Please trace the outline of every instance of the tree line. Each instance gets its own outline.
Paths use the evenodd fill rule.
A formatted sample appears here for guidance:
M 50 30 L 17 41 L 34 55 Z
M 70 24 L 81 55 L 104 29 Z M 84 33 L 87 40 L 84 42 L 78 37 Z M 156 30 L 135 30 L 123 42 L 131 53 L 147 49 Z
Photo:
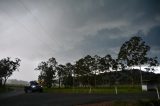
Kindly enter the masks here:
M 142 65 L 146 65 L 148 66 L 147 71 L 152 70 L 150 71 L 154 71 L 154 67 L 159 65 L 159 63 L 157 57 L 150 57 L 149 58 L 148 53 L 150 50 L 150 46 L 146 45 L 146 44 L 141 37 L 135 36 L 128 41 L 124 42 L 124 43 L 121 47 L 117 57 L 116 59 L 114 58 L 109 54 L 108 54 L 103 57 L 101 57 L 97 55 L 94 56 L 88 55 L 76 61 L 74 65 L 69 62 L 64 65 L 58 63 L 54 57 L 53 57 L 47 60 L 49 61 L 44 61 L 40 62 L 36 69 L 40 71 L 40 76 L 39 74 L 38 79 L 44 86 L 48 87 L 52 87 L 52 86 L 57 83 L 60 88 L 61 86 L 68 87 L 84 86 L 88 87 L 95 86 L 113 85 L 114 84 L 115 85 L 120 82 L 122 75 L 125 81 L 125 77 L 131 79 L 131 80 L 132 85 L 135 81 L 133 74 L 134 76 L 134 70 L 132 69 L 129 70 L 131 74 L 131 75 L 127 74 L 123 75 L 125 74 L 121 71 L 138 66 L 140 71 L 139 72 L 139 79 L 140 79 L 139 83 L 142 84 L 143 82 L 143 78 L 141 69 Z M 20 67 L 20 61 L 22 61 L 18 58 L 14 59 L 16 60 L 10 60 L 12 59 L 8 57 L 0 60 L 0 86 L 5 85 L 7 80 L 13 73 L 15 71 Z
M 138 66 L 140 71 L 139 72 L 140 85 L 141 84 L 143 83 L 143 78 L 141 69 L 143 64 L 144 65 L 148 65 L 148 69 L 146 70 L 150 70 L 154 71 L 154 67 L 159 65 L 157 57 L 150 57 L 149 58 L 148 53 L 150 50 L 150 46 L 148 46 L 142 38 L 137 36 L 133 36 L 129 41 L 123 42 L 125 43 L 121 46 L 120 50 L 116 59 L 114 58 L 109 54 L 108 54 L 103 57 L 96 55 L 94 56 L 88 55 L 76 61 L 74 65 L 69 62 L 64 65 L 58 63 L 54 57 L 53 57 L 47 60 L 49 61 L 44 61 L 40 62 L 36 69 L 36 70 L 40 70 L 40 76 L 39 74 L 38 79 L 44 86 L 48 87 L 52 87 L 54 84 L 58 83 L 59 88 L 60 87 L 64 86 L 65 87 L 75 87 L 79 86 L 88 87 L 95 86 L 93 87 L 100 86 L 109 85 L 109 86 L 113 84 L 115 85 L 119 83 L 122 74 L 118 74 L 120 73 L 124 70 Z M 134 82 L 134 78 L 131 74 L 132 77 L 131 77 L 127 75 L 126 77 L 130 77 L 132 85 Z M 129 72 L 134 73 L 132 68 Z

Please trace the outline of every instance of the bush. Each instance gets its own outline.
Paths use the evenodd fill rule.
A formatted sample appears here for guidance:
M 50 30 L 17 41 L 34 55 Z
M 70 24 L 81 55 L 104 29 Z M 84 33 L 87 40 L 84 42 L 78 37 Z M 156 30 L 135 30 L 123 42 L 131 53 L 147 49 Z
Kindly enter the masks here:
M 8 87 L 2 86 L 0 88 L 0 93 L 8 92 L 12 90 L 14 90 Z
M 160 106 L 160 100 L 142 100 L 140 101 L 139 102 L 139 106 Z

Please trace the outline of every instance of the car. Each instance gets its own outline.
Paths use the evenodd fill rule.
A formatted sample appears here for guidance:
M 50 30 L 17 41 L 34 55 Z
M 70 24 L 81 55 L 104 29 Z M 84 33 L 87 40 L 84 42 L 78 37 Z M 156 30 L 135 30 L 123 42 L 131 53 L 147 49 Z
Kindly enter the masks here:
M 35 81 L 30 81 L 29 85 L 24 87 L 24 89 L 25 93 L 36 92 L 43 92 L 43 88 L 40 84 Z

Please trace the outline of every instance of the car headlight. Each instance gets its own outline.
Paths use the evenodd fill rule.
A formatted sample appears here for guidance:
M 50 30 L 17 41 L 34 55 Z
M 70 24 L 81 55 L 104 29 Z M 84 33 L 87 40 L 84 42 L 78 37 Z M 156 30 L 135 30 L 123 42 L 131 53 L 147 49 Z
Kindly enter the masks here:
M 34 88 L 37 86 L 33 85 L 30 87 Z

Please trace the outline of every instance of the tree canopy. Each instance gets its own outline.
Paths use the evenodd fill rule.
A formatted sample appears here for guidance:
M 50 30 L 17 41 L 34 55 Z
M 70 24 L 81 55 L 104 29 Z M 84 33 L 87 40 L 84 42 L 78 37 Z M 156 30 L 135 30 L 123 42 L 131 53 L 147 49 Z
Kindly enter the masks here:
M 151 46 L 146 45 L 145 41 L 143 41 L 143 39 L 141 37 L 135 36 L 133 37 L 128 41 L 127 41 L 121 46 L 118 56 L 119 61 L 121 61 L 125 66 L 129 67 L 134 66 L 138 66 L 140 67 L 140 71 L 141 83 L 141 85 L 143 81 L 142 80 L 141 66 L 145 64 L 147 64 L 151 66 L 154 66 L 158 64 L 158 60 L 157 62 L 156 58 L 152 58 L 147 55 L 148 51 L 149 53 L 150 47 Z
M 0 62 L 0 79 L 2 80 L 3 78 L 4 82 L 3 85 L 5 85 L 8 78 L 12 75 L 14 71 L 18 70 L 19 65 L 20 67 L 20 62 L 21 60 L 17 58 L 15 60 L 11 60 L 8 56 L 7 58 L 1 59 Z
M 57 63 L 56 59 L 52 57 L 53 58 L 51 58 L 46 62 L 44 62 L 44 61 L 40 63 L 36 69 L 36 70 L 40 70 L 39 81 L 40 79 L 43 83 L 42 82 L 43 85 L 49 87 L 47 88 L 51 87 L 54 81 L 55 76 L 56 72 L 56 69 Z

